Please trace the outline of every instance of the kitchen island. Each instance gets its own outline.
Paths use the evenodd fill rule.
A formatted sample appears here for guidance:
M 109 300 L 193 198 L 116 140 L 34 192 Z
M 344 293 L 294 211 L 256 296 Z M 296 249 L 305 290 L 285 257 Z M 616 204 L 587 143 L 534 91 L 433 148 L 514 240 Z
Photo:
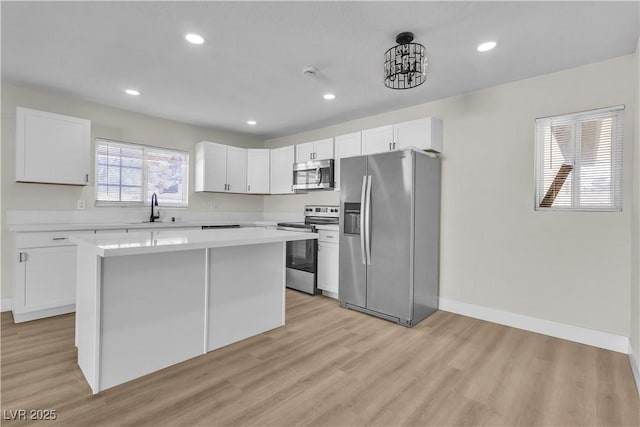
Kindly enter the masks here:
M 318 238 L 315 234 L 253 228 L 234 229 L 191 231 L 162 231 L 76 236 L 71 240 L 78 245 L 76 321 L 76 344 L 78 348 L 78 363 L 94 394 L 125 382 L 285 324 L 285 242 Z

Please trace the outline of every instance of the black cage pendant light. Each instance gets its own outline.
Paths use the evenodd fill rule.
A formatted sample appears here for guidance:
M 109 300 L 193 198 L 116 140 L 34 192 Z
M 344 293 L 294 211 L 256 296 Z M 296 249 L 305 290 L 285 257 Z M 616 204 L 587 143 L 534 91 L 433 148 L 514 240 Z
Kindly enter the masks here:
M 384 82 L 385 86 L 393 89 L 408 89 L 416 87 L 424 83 L 426 76 L 426 72 L 427 62 L 425 54 L 425 47 L 417 43 L 412 43 L 414 36 L 412 32 L 402 32 L 396 38 L 397 45 L 386 51 L 384 65 Z

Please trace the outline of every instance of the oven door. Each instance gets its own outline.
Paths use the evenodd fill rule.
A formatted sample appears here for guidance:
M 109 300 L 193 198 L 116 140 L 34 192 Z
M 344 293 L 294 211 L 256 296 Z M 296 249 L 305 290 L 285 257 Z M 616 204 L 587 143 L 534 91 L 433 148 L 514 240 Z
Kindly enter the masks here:
M 317 287 L 317 239 L 310 239 L 308 240 L 290 241 L 286 243 L 286 287 L 294 289 L 313 295 L 320 293 Z M 279 230 L 292 231 L 300 232 L 302 228 L 296 227 L 277 226 Z
M 317 265 L 317 239 L 311 239 L 309 240 L 304 240 L 290 241 L 286 242 L 286 267 L 292 269 L 309 273 L 314 274 L 316 273 Z

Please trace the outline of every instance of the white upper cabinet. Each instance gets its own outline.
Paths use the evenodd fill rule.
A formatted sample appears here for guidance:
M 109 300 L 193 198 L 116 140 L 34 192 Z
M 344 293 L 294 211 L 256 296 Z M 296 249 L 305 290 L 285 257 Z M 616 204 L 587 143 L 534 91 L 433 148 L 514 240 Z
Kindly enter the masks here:
M 334 142 L 333 138 L 328 138 L 320 140 L 296 145 L 296 162 L 305 162 L 311 160 L 321 160 L 334 158 Z
M 196 144 L 195 177 L 195 191 L 246 193 L 247 183 L 247 149 L 210 142 L 203 141 Z
M 393 150 L 393 140 L 394 132 L 393 125 L 388 125 L 365 130 L 362 131 L 362 154 L 365 155 L 373 154 Z
M 83 185 L 87 185 L 91 168 L 90 160 L 91 144 L 91 121 L 84 119 L 46 112 L 17 107 L 16 140 L 16 181 Z
M 280 194 L 293 193 L 293 164 L 295 161 L 295 146 L 287 146 L 271 150 L 271 171 L 270 194 Z
M 307 143 L 297 144 L 295 147 L 295 162 L 305 162 L 313 159 L 314 151 L 314 142 L 309 142 Z
M 223 192 L 226 188 L 226 146 L 220 144 L 208 142 L 201 142 L 196 144 L 195 167 L 195 191 L 202 191 Z
M 328 138 L 320 140 L 314 142 L 315 145 L 314 150 L 314 160 L 334 159 L 334 138 Z
M 442 121 L 432 117 L 419 119 L 365 130 L 362 131 L 362 154 L 373 154 L 388 151 L 392 151 L 410 147 L 438 152 L 442 152 Z
M 247 149 L 247 192 L 254 194 L 268 194 L 270 191 L 270 149 Z
M 335 176 L 335 188 L 339 190 L 340 176 L 340 159 L 347 157 L 352 157 L 362 155 L 361 144 L 361 132 L 356 132 L 335 137 L 335 166 L 334 170 Z
M 437 152 L 442 152 L 442 121 L 432 117 L 425 118 L 399 123 L 394 125 L 394 142 L 398 145 L 394 148 L 399 149 L 407 147 L 415 147 L 424 150 L 429 150 Z
M 227 149 L 227 191 L 234 193 L 247 193 L 247 149 L 238 147 L 228 146 Z

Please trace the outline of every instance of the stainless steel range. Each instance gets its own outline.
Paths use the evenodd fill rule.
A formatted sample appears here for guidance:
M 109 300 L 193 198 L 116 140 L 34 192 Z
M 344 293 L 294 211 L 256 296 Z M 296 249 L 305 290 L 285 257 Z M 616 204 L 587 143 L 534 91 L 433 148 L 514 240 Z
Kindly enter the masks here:
M 314 295 L 321 293 L 317 287 L 317 239 L 311 239 L 307 240 L 293 241 L 286 243 L 286 286 L 292 289 L 294 289 Z M 339 224 L 339 206 L 325 205 L 306 205 L 304 213 L 305 218 L 305 222 L 288 222 L 278 223 L 278 229 L 301 232 L 317 233 L 317 225 L 326 224 Z

